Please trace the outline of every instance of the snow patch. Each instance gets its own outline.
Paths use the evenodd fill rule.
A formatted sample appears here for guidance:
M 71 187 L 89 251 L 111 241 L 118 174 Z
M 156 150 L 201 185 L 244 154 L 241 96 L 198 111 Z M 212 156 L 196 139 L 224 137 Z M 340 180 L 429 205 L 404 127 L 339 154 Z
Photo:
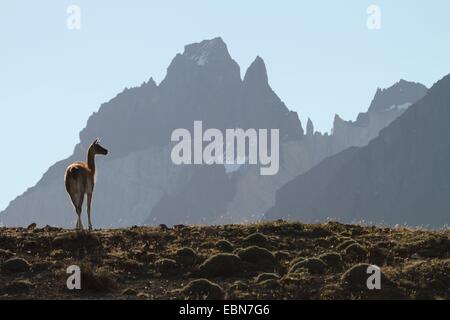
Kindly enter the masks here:
M 224 164 L 224 167 L 227 174 L 232 173 L 237 171 L 241 168 L 242 164 Z
M 201 45 L 196 53 L 196 54 L 189 56 L 189 60 L 190 59 L 194 61 L 199 65 L 201 66 L 205 66 L 208 62 L 208 58 L 210 54 L 214 49 L 216 45 L 218 45 L 220 41 L 218 39 L 214 39 L 206 42 L 202 44 Z
M 198 65 L 203 66 L 205 66 L 207 62 L 208 62 L 207 57 L 208 56 L 206 52 L 204 52 L 199 56 L 194 56 L 190 58 L 195 61 Z
M 411 103 L 404 103 L 406 104 L 398 105 L 393 105 L 388 108 L 387 111 L 394 110 L 394 109 L 401 110 L 405 110 L 411 106 L 413 104 Z

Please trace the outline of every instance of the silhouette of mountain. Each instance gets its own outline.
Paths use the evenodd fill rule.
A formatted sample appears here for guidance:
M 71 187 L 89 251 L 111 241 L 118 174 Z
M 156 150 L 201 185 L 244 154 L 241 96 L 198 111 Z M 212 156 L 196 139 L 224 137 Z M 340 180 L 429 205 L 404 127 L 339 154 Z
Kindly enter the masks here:
M 202 120 L 204 128 L 215 128 L 223 130 L 227 128 L 275 128 L 280 130 L 281 141 L 299 140 L 304 134 L 297 114 L 289 110 L 268 85 L 264 62 L 258 57 L 250 67 L 243 82 L 240 76 L 240 67 L 229 55 L 226 45 L 220 37 L 185 46 L 183 54 L 177 54 L 169 66 L 164 80 L 158 85 L 151 79 L 136 88 L 126 89 L 108 102 L 101 105 L 100 109 L 90 117 L 85 128 L 80 132 L 80 142 L 75 148 L 72 156 L 53 165 L 36 185 L 13 201 L 1 215 L 1 220 L 8 225 L 25 225 L 34 221 L 43 224 L 53 224 L 71 227 L 74 215 L 62 184 L 62 177 L 65 169 L 72 161 L 85 159 L 85 151 L 95 137 L 101 137 L 103 145 L 108 147 L 110 154 L 106 159 L 99 159 L 99 172 L 93 206 L 93 218 L 97 226 L 118 226 L 140 224 L 147 219 L 153 207 L 161 200 L 172 197 L 196 181 L 200 183 L 203 179 L 198 177 L 204 170 L 188 166 L 174 166 L 170 158 L 170 138 L 173 130 L 179 128 L 192 128 L 194 120 Z M 218 181 L 226 181 L 227 175 L 223 168 L 206 169 L 206 172 L 215 171 Z M 205 212 L 215 207 L 217 202 L 204 203 Z M 205 188 L 212 192 L 214 188 Z
M 336 152 L 344 149 L 350 146 L 364 146 L 370 141 L 377 136 L 380 130 L 388 125 L 414 103 L 422 98 L 427 93 L 427 88 L 422 84 L 401 80 L 387 89 L 377 89 L 373 99 L 367 112 L 359 114 L 355 122 L 342 120 L 338 115 L 335 116 L 333 128 L 333 143 Z
M 369 108 L 369 112 L 382 112 L 396 108 L 405 108 L 412 103 L 410 101 L 417 101 L 423 97 L 427 93 L 427 88 L 423 85 L 419 83 L 409 82 L 402 79 L 400 81 L 389 88 L 384 90 L 379 88 L 376 93 L 374 98 Z
M 405 111 L 408 107 L 426 94 L 426 87 L 420 84 L 402 80 L 389 88 L 377 91 L 371 105 L 382 104 L 378 101 L 388 101 L 393 104 L 384 109 L 380 108 L 376 111 L 370 109 L 364 113 L 360 113 L 356 121 L 345 121 L 336 115 L 331 135 L 314 132 L 314 125 L 310 118 L 307 123 L 306 134 L 301 140 L 281 144 L 280 171 L 276 176 L 270 177 L 260 176 L 258 171 L 254 168 L 246 168 L 237 174 L 241 174 L 236 180 L 236 192 L 234 198 L 229 204 L 226 212 L 218 222 L 251 222 L 262 218 L 265 212 L 275 204 L 275 195 L 277 190 L 296 176 L 306 172 L 325 158 L 340 152 L 345 149 L 352 146 L 364 146 L 377 136 L 380 130 L 388 125 Z M 397 96 L 394 92 L 400 92 Z M 389 95 L 389 100 L 385 95 Z
M 450 221 L 450 172 L 448 168 L 450 161 L 450 133 L 448 124 L 450 120 L 450 74 L 436 83 L 423 98 L 414 104 L 365 147 L 348 149 L 325 160 L 305 174 L 298 176 L 279 190 L 276 197 L 276 205 L 267 212 L 265 218 L 270 219 L 286 218 L 310 221 L 321 220 L 331 217 L 346 221 L 363 220 L 376 223 L 419 225 L 428 225 L 434 227 L 448 225 Z M 381 106 L 374 102 L 371 107 Z
M 107 157 L 98 159 L 98 179 L 94 196 L 92 216 L 94 227 L 122 227 L 146 223 L 150 224 L 250 222 L 260 219 L 267 210 L 274 205 L 276 190 L 298 175 L 304 173 L 325 158 L 353 145 L 364 145 L 395 117 L 404 112 L 404 108 L 389 108 L 382 112 L 367 112 L 369 118 L 378 113 L 377 121 L 343 122 L 335 126 L 333 135 L 314 133 L 312 121 L 308 124 L 308 134 L 304 135 L 303 129 L 296 113 L 289 110 L 270 87 L 265 62 L 258 56 L 241 79 L 239 66 L 231 57 L 221 37 L 185 46 L 183 53 L 175 56 L 167 70 L 167 75 L 158 86 L 152 78 L 138 87 L 125 90 L 105 104 L 88 119 L 86 127 L 80 132 L 80 140 L 71 156 L 51 166 L 38 183 L 11 202 L 7 209 L 0 214 L 0 221 L 5 224 L 25 226 L 33 222 L 68 227 L 73 226 L 75 215 L 63 185 L 63 175 L 66 167 L 72 162 L 85 159 L 87 148 L 96 137 L 101 137 L 102 143 L 111 152 Z M 170 138 L 173 130 L 179 128 L 192 129 L 194 120 L 202 120 L 204 128 L 216 128 L 222 130 L 229 128 L 280 129 L 280 170 L 275 176 L 261 176 L 258 165 L 223 166 L 173 165 L 170 155 L 172 145 Z M 389 95 L 395 97 L 384 100 L 395 103 L 415 102 L 417 91 L 409 90 L 399 101 L 388 88 Z

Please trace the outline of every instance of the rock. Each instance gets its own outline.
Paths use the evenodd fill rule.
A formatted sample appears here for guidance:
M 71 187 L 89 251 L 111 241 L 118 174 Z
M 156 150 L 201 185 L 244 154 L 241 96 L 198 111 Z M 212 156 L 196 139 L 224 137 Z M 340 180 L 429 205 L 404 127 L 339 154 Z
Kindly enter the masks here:
M 176 261 L 172 259 L 168 259 L 164 258 L 160 259 L 155 262 L 155 266 L 157 271 L 164 275 L 172 275 L 176 273 L 179 269 L 179 267 Z
M 224 252 L 228 252 L 228 253 L 233 251 L 234 250 L 234 246 L 229 241 L 225 240 L 220 240 L 216 242 L 215 247 Z
M 185 248 L 178 249 L 175 254 L 175 260 L 180 264 L 186 266 L 191 266 L 195 264 L 199 259 L 198 256 L 193 249 L 185 247 Z
M 344 262 L 343 261 L 342 257 L 339 253 L 333 252 L 328 252 L 330 253 L 325 253 L 319 256 L 318 258 L 325 262 L 330 269 L 337 271 L 342 270 Z
M 34 284 L 31 281 L 22 279 L 17 279 L 19 280 L 14 280 L 10 283 L 5 286 L 3 290 L 5 292 L 9 294 L 16 294 L 27 293 L 32 289 L 34 288 Z
M 160 224 L 159 227 L 160 230 L 164 231 L 169 230 L 169 229 L 166 224 Z
M 323 274 L 325 273 L 327 269 L 327 265 L 321 259 L 315 258 L 310 258 L 299 262 L 294 265 L 293 265 L 289 271 L 289 273 L 295 273 L 299 272 L 303 269 L 306 269 L 309 273 L 314 274 Z
M 269 240 L 264 234 L 260 233 L 254 233 L 248 236 L 243 240 L 243 244 L 247 246 L 256 246 L 265 247 L 269 245 Z
M 240 291 L 247 290 L 248 288 L 248 284 L 245 282 L 241 280 L 237 280 L 230 286 L 230 290 L 235 290 Z
M 199 269 L 201 275 L 205 276 L 218 277 L 222 277 L 233 276 L 241 274 L 243 270 L 243 264 L 241 259 L 237 255 L 226 253 L 220 253 L 209 258 L 200 265 Z
M 367 274 L 367 269 L 370 265 L 365 263 L 361 263 L 352 267 L 342 275 L 341 280 L 342 287 L 350 293 L 350 296 L 356 299 L 391 299 L 395 300 L 404 299 L 411 299 L 411 295 L 407 291 L 402 288 L 398 287 L 398 285 L 390 279 L 380 270 L 380 280 L 381 290 L 370 290 L 367 286 L 367 280 L 373 275 L 373 271 Z M 444 288 L 448 292 L 448 286 Z
M 357 261 L 362 261 L 366 260 L 367 256 L 368 253 L 366 248 L 365 248 L 361 245 L 357 243 L 353 243 L 346 248 L 344 249 L 344 253 L 346 256 L 352 260 Z
M 81 290 L 85 291 L 96 292 L 108 292 L 116 288 L 116 280 L 114 274 L 105 268 L 101 268 L 93 269 L 88 265 L 80 265 L 81 273 Z
M 146 300 L 144 299 L 149 299 L 152 297 L 148 294 L 143 292 L 139 292 L 136 297 L 140 299 Z
M 46 232 L 53 232 L 62 230 L 61 228 L 55 227 L 48 225 L 47 225 L 41 229 Z
M 37 224 L 35 223 L 31 223 L 27 228 L 27 230 L 34 230 L 37 226 Z
M 386 263 L 387 258 L 389 254 L 387 250 L 382 248 L 377 247 L 373 247 L 368 250 L 368 256 L 367 256 L 369 264 L 373 264 L 381 267 L 382 266 Z
M 267 249 L 256 246 L 252 246 L 239 250 L 237 254 L 243 261 L 253 264 L 256 270 L 261 270 L 270 272 L 275 270 L 277 263 L 275 256 L 269 251 Z
M 274 254 L 275 258 L 280 261 L 281 260 L 286 260 L 290 258 L 290 253 L 286 251 L 276 251 Z
M 123 290 L 122 295 L 131 296 L 137 296 L 137 294 L 138 294 L 136 290 L 132 288 L 125 288 L 127 289 Z
M 0 247 L 0 259 L 8 259 L 14 256 L 16 255 L 12 252 L 8 250 L 2 249 Z
M 222 288 L 217 284 L 210 281 L 206 279 L 198 279 L 192 281 L 181 290 L 182 293 L 187 295 L 190 297 L 194 296 L 197 299 L 220 300 L 224 298 L 225 294 Z
M 10 273 L 15 273 L 26 272 L 30 270 L 31 268 L 31 264 L 26 260 L 22 258 L 14 257 L 5 261 L 2 266 L 2 270 L 5 272 Z
M 280 276 L 278 274 L 274 273 L 263 273 L 261 274 L 260 274 L 256 277 L 255 282 L 258 283 L 268 280 L 279 280 L 280 278 Z
M 91 233 L 70 232 L 66 232 L 66 233 L 59 235 L 53 239 L 52 243 L 53 249 L 59 249 L 66 250 L 72 252 L 79 252 L 85 250 L 90 253 L 97 251 L 102 249 L 102 245 L 100 239 L 95 235 Z
M 312 136 L 314 135 L 314 126 L 312 121 L 309 117 L 308 119 L 306 129 L 306 135 L 311 137 Z
M 359 287 L 367 289 L 367 280 L 371 274 L 367 273 L 368 268 L 372 265 L 365 263 L 361 263 L 356 265 L 355 265 L 350 268 L 342 275 L 341 279 L 341 283 L 345 286 Z M 382 286 L 385 279 L 387 279 L 382 272 L 381 274 Z
M 336 250 L 340 251 L 344 250 L 349 246 L 353 244 L 358 243 L 356 241 L 352 239 L 349 239 L 345 241 L 340 244 L 336 247 Z

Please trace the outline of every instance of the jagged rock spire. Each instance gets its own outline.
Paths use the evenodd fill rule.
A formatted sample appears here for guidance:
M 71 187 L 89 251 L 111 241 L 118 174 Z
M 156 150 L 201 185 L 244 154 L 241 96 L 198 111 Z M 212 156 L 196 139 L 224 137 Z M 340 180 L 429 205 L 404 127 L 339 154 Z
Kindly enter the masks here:
M 256 58 L 248 68 L 244 77 L 244 84 L 250 86 L 267 85 L 268 83 L 268 79 L 266 67 L 264 62 L 262 58 L 258 56 Z
M 306 132 L 307 136 L 313 136 L 314 134 L 314 126 L 312 121 L 309 117 L 308 119 L 306 128 Z

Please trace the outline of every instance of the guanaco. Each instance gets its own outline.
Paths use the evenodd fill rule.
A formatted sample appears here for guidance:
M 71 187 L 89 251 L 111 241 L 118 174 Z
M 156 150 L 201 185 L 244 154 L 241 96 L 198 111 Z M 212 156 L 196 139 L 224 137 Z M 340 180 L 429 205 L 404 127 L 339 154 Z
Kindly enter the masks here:
M 83 227 L 81 219 L 82 207 L 85 193 L 87 196 L 87 211 L 89 230 L 92 230 L 91 215 L 91 205 L 95 182 L 96 171 L 95 162 L 95 155 L 107 155 L 109 151 L 100 145 L 100 140 L 97 138 L 90 146 L 87 153 L 87 163 L 81 162 L 76 162 L 68 166 L 65 172 L 64 180 L 66 189 L 75 208 L 78 219 L 77 217 L 76 229 L 82 231 Z

